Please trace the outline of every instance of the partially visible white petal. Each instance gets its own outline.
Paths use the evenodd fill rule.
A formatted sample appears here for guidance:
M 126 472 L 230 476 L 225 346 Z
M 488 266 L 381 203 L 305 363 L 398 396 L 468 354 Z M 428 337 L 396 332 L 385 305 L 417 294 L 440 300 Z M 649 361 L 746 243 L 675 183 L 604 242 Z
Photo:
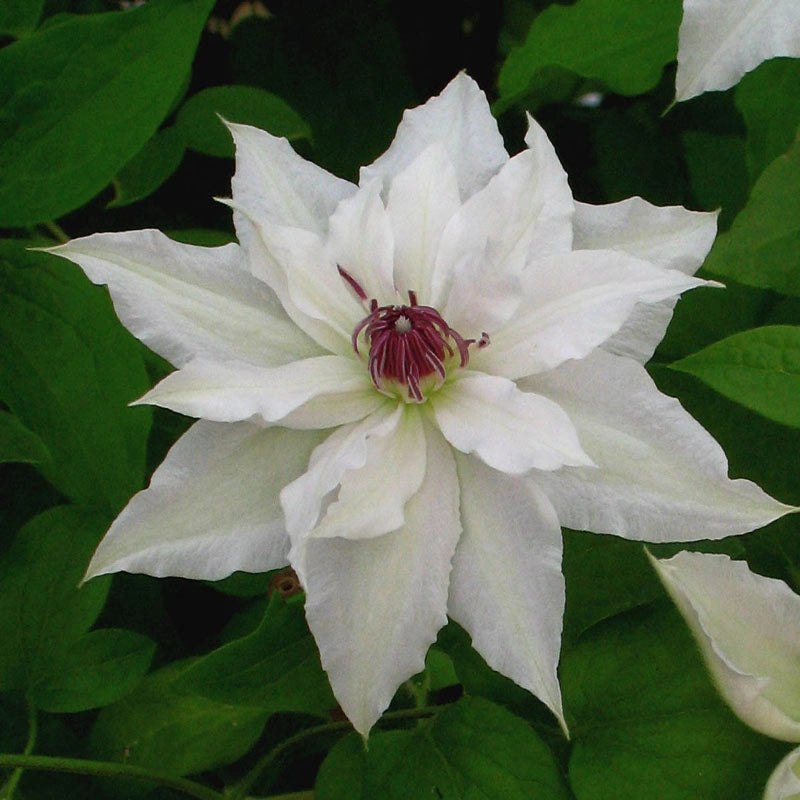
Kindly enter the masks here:
M 598 206 L 576 203 L 574 221 L 575 249 L 602 249 L 619 250 L 665 268 L 678 270 L 692 276 L 700 267 L 712 245 L 716 234 L 717 212 L 694 212 L 680 206 L 658 207 L 638 197 L 633 197 L 616 203 Z M 642 363 L 648 362 L 662 338 L 671 319 L 676 297 L 651 304 L 638 304 L 620 330 L 604 343 L 603 348 L 611 352 L 633 358 Z
M 428 432 L 426 477 L 419 492 L 407 503 L 405 527 L 380 537 L 356 541 L 336 538 L 305 540 L 305 567 L 302 581 L 307 593 L 306 615 L 336 698 L 354 726 L 364 737 L 390 702 L 400 684 L 424 668 L 425 653 L 446 621 L 447 593 L 451 559 L 460 531 L 458 508 L 458 486 L 452 456 L 448 446 L 435 431 Z
M 736 84 L 744 74 L 766 59 L 782 56 L 800 57 L 800 8 L 795 0 L 683 0 L 683 19 L 679 30 L 678 63 L 676 79 L 676 101 L 683 101 L 707 91 L 724 90 Z
M 387 208 L 394 233 L 395 249 L 394 282 L 401 295 L 411 290 L 416 291 L 423 305 L 432 303 L 431 278 L 440 238 L 447 222 L 460 207 L 460 203 L 455 170 L 442 144 L 436 143 L 426 149 L 398 175 L 392 179 L 388 195 Z
M 673 270 L 665 270 L 623 253 L 611 250 L 590 251 L 583 250 L 563 254 L 531 264 L 524 274 L 524 299 L 517 313 L 499 330 L 491 333 L 491 346 L 472 352 L 471 363 L 475 368 L 514 379 L 545 371 L 571 359 L 581 359 L 619 330 L 638 303 L 654 303 L 706 282 Z
M 289 546 L 278 496 L 280 489 L 304 469 L 313 448 L 320 440 L 321 434 L 260 427 L 247 423 L 227 424 L 199 421 L 178 440 L 152 478 L 149 488 L 138 493 L 119 515 L 97 549 L 88 568 L 86 577 L 119 571 L 212 580 L 221 579 L 234 571 L 261 572 L 286 565 Z
M 361 169 L 361 183 L 378 178 L 387 190 L 392 179 L 407 167 L 431 144 L 441 144 L 447 152 L 456 172 L 462 201 L 482 188 L 508 158 L 503 142 L 485 96 L 476 83 L 463 72 L 455 77 L 440 94 L 418 107 L 405 111 L 390 148 L 372 164 Z
M 221 422 L 232 422 L 259 417 L 267 423 L 287 424 L 287 416 L 293 412 L 299 428 L 324 428 L 361 419 L 381 401 L 362 364 L 356 358 L 328 355 L 298 361 L 274 368 L 258 368 L 235 362 L 216 362 L 198 359 L 166 377 L 136 403 L 158 405 L 186 415 Z M 315 420 L 313 413 L 300 413 L 304 404 L 315 399 L 321 416 Z M 331 408 L 326 408 L 325 398 L 331 398 L 334 402 Z M 347 398 L 349 402 L 341 403 L 341 398 Z
M 436 421 L 447 440 L 462 453 L 475 453 L 488 465 L 503 472 L 517 474 L 533 469 L 554 470 L 566 464 L 592 465 L 591 459 L 584 453 L 571 420 L 556 403 L 540 395 L 520 391 L 512 381 L 500 377 L 463 371 L 452 383 L 430 398 Z
M 564 579 L 561 571 L 562 542 L 560 525 L 554 509 L 544 494 L 524 478 L 508 476 L 487 467 L 474 458 L 457 454 L 456 459 L 461 490 L 461 518 L 464 529 L 453 558 L 448 614 L 471 635 L 473 645 L 491 667 L 531 692 L 549 707 L 566 730 L 557 675 L 565 597 Z
M 557 472 L 539 474 L 536 478 L 554 504 L 563 525 L 576 529 L 613 534 L 633 539 L 658 542 L 714 539 L 758 529 L 793 509 L 772 499 L 750 480 L 727 478 L 728 464 L 722 448 L 674 399 L 660 393 L 644 368 L 632 360 L 597 351 L 585 359 L 565 363 L 553 371 L 524 380 L 521 387 L 547 395 L 565 410 L 576 427 L 582 445 L 598 469 L 565 468 Z
M 650 558 L 662 581 L 689 625 L 700 647 L 709 669 L 724 699 L 744 722 L 760 732 L 775 738 L 800 743 L 800 596 L 792 592 L 785 582 L 753 573 L 745 562 L 732 560 L 725 554 L 682 552 L 667 560 Z
M 179 367 L 196 357 L 243 360 L 265 366 L 276 366 L 298 358 L 319 354 L 319 347 L 292 323 L 268 286 L 249 275 L 242 250 L 235 243 L 213 249 L 174 242 L 156 229 L 118 233 L 102 233 L 74 240 L 47 250 L 79 265 L 94 283 L 107 284 L 118 316 L 129 330 L 152 349 Z
M 408 405 L 403 408 L 398 423 L 392 432 L 383 437 L 373 436 L 366 441 L 367 452 L 364 465 L 346 472 L 342 475 L 337 499 L 329 505 L 324 516 L 310 534 L 314 538 L 340 537 L 350 539 L 360 539 L 376 537 L 398 529 L 403 525 L 406 503 L 419 490 L 426 473 L 426 445 L 421 416 L 416 406 Z
M 298 155 L 285 138 L 276 137 L 265 131 L 248 125 L 227 123 L 236 145 L 236 171 L 232 181 L 232 193 L 235 206 L 245 209 L 249 216 L 274 224 L 300 228 L 322 235 L 327 232 L 328 220 L 341 200 L 356 192 L 356 185 L 335 176 Z
M 394 297 L 393 268 L 394 241 L 390 221 L 380 196 L 380 187 L 377 181 L 359 188 L 356 194 L 342 201 L 331 218 L 328 245 L 333 262 L 344 269 L 357 280 L 370 299 L 379 299 L 381 305 L 386 304 Z
M 281 501 L 285 514 L 287 531 L 293 540 L 303 537 L 315 526 L 319 518 L 326 496 L 338 486 L 346 472 L 359 470 L 367 463 L 369 440 L 389 436 L 400 423 L 404 411 L 396 403 L 386 402 L 367 417 L 356 424 L 342 426 L 332 433 L 313 453 L 307 471 L 281 491 Z
M 767 783 L 763 800 L 800 800 L 800 748 L 796 748 L 788 753 L 774 770 Z

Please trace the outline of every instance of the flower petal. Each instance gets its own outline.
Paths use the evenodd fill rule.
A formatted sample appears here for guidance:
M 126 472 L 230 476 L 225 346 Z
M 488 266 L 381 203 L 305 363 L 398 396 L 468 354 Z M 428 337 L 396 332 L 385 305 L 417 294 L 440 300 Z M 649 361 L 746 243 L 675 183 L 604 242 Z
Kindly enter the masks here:
M 534 694 L 550 708 L 565 728 L 557 671 L 565 598 L 564 580 L 561 570 L 562 539 L 560 525 L 554 509 L 544 494 L 524 478 L 507 476 L 487 467 L 475 458 L 457 455 L 456 460 L 461 490 L 461 518 L 464 529 L 453 558 L 448 614 L 471 635 L 473 645 L 491 667 Z
M 726 0 L 723 4 L 717 0 L 683 0 L 683 17 L 679 31 L 678 64 L 676 79 L 676 101 L 683 101 L 709 90 L 724 90 L 734 85 L 747 72 L 766 59 L 781 56 L 800 57 L 800 20 L 796 0 Z
M 475 368 L 514 379 L 545 371 L 571 359 L 581 359 L 619 330 L 638 303 L 655 303 L 707 282 L 673 270 L 665 270 L 618 251 L 608 250 L 593 251 L 583 250 L 559 255 L 532 263 L 523 274 L 524 300 L 517 313 L 499 330 L 491 333 L 491 346 L 476 351 L 470 361 Z
M 694 212 L 679 206 L 657 207 L 637 196 L 616 203 L 599 206 L 576 203 L 574 221 L 575 249 L 602 249 L 619 250 L 667 269 L 674 269 L 692 276 L 703 262 L 715 239 L 717 212 Z M 642 363 L 648 362 L 662 338 L 671 319 L 676 297 L 651 304 L 638 304 L 620 330 L 603 344 L 604 349 L 616 354 L 631 357 Z
M 74 240 L 48 250 L 77 263 L 94 283 L 108 285 L 117 314 L 125 326 L 152 349 L 179 367 L 196 357 L 240 360 L 264 366 L 274 366 L 319 353 L 319 347 L 290 321 L 268 286 L 249 275 L 242 250 L 234 243 L 215 249 L 177 243 L 155 229 L 120 233 L 102 233 Z
M 257 416 L 269 423 L 279 422 L 301 428 L 324 428 L 361 419 L 384 401 L 375 390 L 362 364 L 356 358 L 328 355 L 306 359 L 270 369 L 233 362 L 216 362 L 198 359 L 168 376 L 136 403 L 158 405 L 186 415 L 221 422 L 247 420 Z M 303 408 L 312 401 L 317 401 L 309 408 Z
M 714 539 L 754 530 L 792 510 L 763 493 L 752 481 L 727 478 L 728 463 L 720 446 L 674 399 L 660 393 L 644 368 L 632 360 L 597 351 L 586 359 L 566 363 L 550 373 L 535 376 L 523 382 L 521 387 L 542 393 L 559 403 L 575 425 L 583 447 L 599 468 L 566 468 L 556 473 L 544 473 L 535 477 L 554 504 L 563 526 L 654 542 Z
M 387 190 L 392 179 L 407 167 L 431 144 L 441 144 L 447 152 L 456 172 L 461 199 L 465 199 L 483 187 L 508 158 L 503 142 L 485 96 L 476 83 L 463 72 L 455 77 L 440 94 L 417 108 L 406 110 L 390 148 L 372 164 L 361 169 L 361 183 L 379 178 Z
M 431 304 L 431 278 L 440 238 L 447 222 L 460 207 L 457 181 L 454 168 L 442 144 L 436 143 L 427 148 L 399 174 L 392 179 L 388 193 L 387 208 L 394 234 L 395 249 L 394 282 L 401 294 L 410 290 L 416 291 L 422 304 Z
M 289 546 L 278 496 L 281 487 L 303 470 L 321 434 L 274 428 L 265 429 L 248 423 L 227 424 L 199 421 L 178 440 L 152 478 L 149 488 L 138 493 L 119 515 L 97 549 L 87 571 L 86 578 L 117 571 L 139 572 L 158 577 L 169 576 L 217 580 L 235 571 L 260 572 L 286 565 Z
M 782 581 L 752 573 L 746 562 L 731 560 L 727 555 L 684 552 L 666 560 L 650 558 L 662 581 L 691 628 L 717 686 L 727 703 L 746 724 L 771 737 L 796 742 L 800 742 L 800 598 Z
M 366 441 L 366 459 L 362 467 L 349 470 L 342 475 L 338 497 L 328 507 L 324 516 L 310 534 L 314 538 L 340 537 L 350 539 L 372 538 L 400 528 L 404 522 L 404 510 L 409 499 L 417 493 L 425 476 L 425 438 L 420 412 L 415 406 L 408 405 L 403 408 L 397 424 L 393 431 L 385 436 L 373 436 Z
M 591 461 L 584 453 L 575 430 L 568 417 L 558 405 L 547 398 L 536 394 L 520 391 L 512 381 L 494 376 L 462 371 L 460 376 L 430 399 L 436 421 L 447 440 L 457 449 L 465 453 L 475 453 L 488 465 L 503 472 L 517 474 L 533 469 L 554 470 L 566 464 L 591 466 Z
M 771 775 L 767 783 L 763 800 L 800 800 L 800 748 L 796 748 L 783 758 Z
M 423 669 L 427 649 L 446 620 L 447 594 L 451 560 L 460 531 L 458 508 L 458 486 L 451 452 L 437 432 L 428 430 L 426 477 L 419 492 L 407 504 L 405 525 L 398 530 L 376 538 L 355 541 L 337 538 L 304 540 L 304 566 L 299 574 L 307 593 L 306 616 L 320 650 L 322 664 L 328 674 L 335 696 L 353 725 L 364 737 L 389 703 L 401 683 Z

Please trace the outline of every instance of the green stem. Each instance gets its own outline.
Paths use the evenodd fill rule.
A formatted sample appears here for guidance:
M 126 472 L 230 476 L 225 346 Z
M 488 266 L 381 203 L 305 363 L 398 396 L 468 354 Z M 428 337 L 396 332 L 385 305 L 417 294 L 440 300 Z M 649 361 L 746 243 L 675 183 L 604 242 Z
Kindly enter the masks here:
M 66 232 L 54 221 L 46 221 L 42 223 L 55 239 L 61 243 L 66 243 L 71 239 Z
M 109 777 L 123 777 L 153 782 L 166 787 L 175 789 L 199 800 L 224 800 L 224 795 L 205 786 L 188 780 L 134 765 L 129 764 L 47 756 L 8 754 L 0 754 L 0 769 L 25 769 L 62 772 Z
M 226 800 L 244 800 L 265 770 L 282 756 L 284 752 L 298 744 L 317 735 L 347 730 L 352 727 L 349 721 L 327 723 L 307 728 L 284 740 L 277 745 L 257 762 L 249 772 L 237 783 L 230 786 L 226 792 Z M 385 713 L 381 718 L 380 722 L 390 722 L 395 720 L 412 719 L 434 715 L 440 711 L 443 706 L 428 706 Z
M 36 742 L 38 730 L 38 719 L 36 707 L 29 699 L 27 703 L 28 713 L 28 735 L 23 754 L 27 756 L 31 755 L 34 749 Z M 20 766 L 14 771 L 0 791 L 0 800 L 12 800 L 14 794 L 24 771 Z

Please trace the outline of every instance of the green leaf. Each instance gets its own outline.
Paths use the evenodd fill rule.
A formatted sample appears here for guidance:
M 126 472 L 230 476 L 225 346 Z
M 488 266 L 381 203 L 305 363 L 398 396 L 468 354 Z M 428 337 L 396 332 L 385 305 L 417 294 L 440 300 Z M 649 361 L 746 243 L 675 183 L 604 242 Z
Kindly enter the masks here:
M 196 45 L 213 0 L 155 0 L 130 11 L 81 16 L 68 19 L 0 50 L 0 150 L 0 227 L 23 226 L 58 217 L 85 203 L 105 187 L 119 169 L 140 151 L 165 117 L 190 68 Z
M 718 237 L 705 263 L 706 269 L 718 275 L 729 277 L 746 284 L 800 296 L 800 139 L 789 152 L 777 158 L 762 172 L 753 189 L 748 203 L 735 219 L 730 230 Z
M 671 606 L 658 604 L 620 616 L 592 628 L 577 647 L 564 653 L 560 669 L 561 682 L 573 743 L 569 766 L 570 781 L 576 800 L 641 800 L 643 793 L 664 800 L 724 800 L 759 797 L 771 769 L 778 763 L 783 746 L 755 733 L 736 720 L 717 695 L 683 622 Z
M 231 122 L 250 124 L 268 131 L 274 135 L 290 139 L 311 138 L 311 130 L 307 123 L 283 100 L 270 92 L 251 86 L 232 85 L 211 87 L 197 93 L 187 100 L 179 110 L 176 123 L 188 147 L 204 154 L 221 157 L 234 157 L 233 141 L 220 116 Z
M 102 609 L 110 582 L 109 578 L 100 578 L 79 586 L 89 560 L 107 525 L 104 517 L 72 507 L 56 507 L 37 516 L 21 529 L 0 561 L 0 642 L 0 689 L 28 688 L 50 672 L 51 665 L 62 658 L 70 646 L 88 630 Z
M 677 34 L 681 16 L 681 0 L 661 0 L 655 3 L 648 0 L 579 0 L 572 6 L 551 5 L 536 17 L 522 46 L 511 51 L 500 72 L 498 110 L 504 110 L 525 96 L 540 69 L 555 65 L 566 68 L 586 78 L 599 79 L 612 91 L 629 96 L 646 92 L 658 83 L 663 67 L 675 58 L 677 50 Z
M 108 204 L 108 208 L 125 206 L 147 197 L 159 188 L 179 167 L 184 156 L 185 146 L 180 132 L 173 126 L 155 134 L 135 156 L 119 171 L 114 179 L 116 194 L 113 200 Z
M 407 800 L 411 798 L 439 798 L 443 800 L 531 800 L 566 800 L 570 797 L 553 754 L 527 723 L 501 707 L 481 698 L 464 698 L 440 712 L 433 722 L 423 723 L 414 730 L 372 734 L 367 750 L 357 735 L 347 736 L 332 749 L 319 771 L 315 791 L 318 800 Z
M 694 375 L 723 395 L 773 420 L 789 426 L 800 427 L 800 326 L 775 325 L 742 332 L 719 341 L 671 365 L 675 369 Z
M 320 663 L 317 647 L 308 630 L 303 611 L 303 597 L 299 596 L 284 601 L 277 592 L 272 597 L 260 626 L 250 635 L 227 644 L 195 662 L 181 677 L 177 684 L 181 690 L 193 692 L 218 702 L 260 709 L 265 712 L 290 711 L 323 715 L 337 706 Z
M 0 411 L 0 463 L 12 462 L 37 464 L 46 462 L 50 460 L 50 455 L 47 448 L 38 436 L 23 425 L 15 415 L 5 411 Z
M 800 59 L 779 58 L 766 61 L 753 71 L 746 74 L 735 89 L 735 104 L 744 117 L 748 132 L 747 145 L 747 158 L 751 178 L 755 179 L 771 161 L 788 150 L 795 139 L 800 121 L 800 93 L 797 89 L 800 84 Z
M 7 35 L 19 37 L 35 30 L 41 16 L 44 5 L 44 0 L 4 0 L 0 5 L 0 35 Z
M 152 414 L 147 409 L 126 407 L 149 387 L 139 344 L 118 324 L 105 290 L 92 286 L 77 267 L 48 255 L 27 250 L 17 242 L 0 242 L 0 395 L 22 423 L 38 435 L 52 455 L 52 461 L 40 464 L 39 470 L 56 487 L 72 500 L 105 508 L 109 514 L 116 512 L 143 484 L 147 438 Z
M 174 681 L 186 667 L 186 662 L 174 662 L 143 679 L 134 691 L 118 702 L 101 710 L 92 732 L 90 750 L 95 758 L 152 767 L 177 775 L 192 774 L 233 762 L 249 750 L 261 734 L 267 715 L 259 709 L 231 706 L 194 695 L 182 693 L 174 687 Z
M 109 628 L 89 632 L 76 641 L 63 657 L 50 665 L 50 672 L 39 680 L 32 688 L 31 698 L 38 708 L 51 712 L 78 712 L 107 705 L 120 699 L 134 689 L 148 669 L 155 651 L 155 643 L 143 635 L 126 630 Z

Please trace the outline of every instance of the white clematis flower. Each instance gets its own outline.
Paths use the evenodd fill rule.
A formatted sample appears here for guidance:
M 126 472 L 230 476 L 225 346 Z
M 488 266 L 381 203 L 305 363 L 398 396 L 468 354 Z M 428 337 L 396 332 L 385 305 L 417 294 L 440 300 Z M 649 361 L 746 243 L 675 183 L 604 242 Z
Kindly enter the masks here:
M 600 208 L 573 202 L 565 173 L 542 129 L 531 119 L 526 150 L 509 159 L 483 93 L 462 73 L 438 97 L 405 114 L 390 150 L 363 171 L 357 187 L 297 157 L 286 141 L 246 125 L 229 125 L 238 149 L 231 204 L 239 243 L 211 249 L 175 243 L 156 231 L 98 234 L 52 249 L 80 265 L 94 282 L 108 285 L 121 320 L 135 335 L 179 368 L 140 400 L 199 418 L 113 524 L 88 567 L 88 577 L 121 570 L 217 580 L 235 570 L 264 571 L 292 563 L 306 591 L 306 615 L 336 696 L 355 727 L 365 735 L 404 680 L 423 669 L 426 651 L 449 615 L 466 628 L 486 662 L 538 696 L 563 721 L 557 669 L 564 602 L 560 524 L 651 541 L 679 541 L 736 534 L 762 526 L 789 510 L 746 480 L 730 481 L 721 447 L 673 400 L 660 394 L 642 366 L 662 337 L 678 294 L 705 282 L 692 277 L 715 237 L 715 215 L 653 206 L 638 198 Z
M 736 84 L 745 73 L 753 69 L 765 60 L 776 57 L 800 57 L 800 4 L 795 0 L 683 0 L 683 17 L 679 31 L 678 64 L 676 79 L 676 102 L 686 100 L 708 91 L 725 90 Z
M 726 555 L 684 552 L 666 560 L 650 559 L 662 581 L 692 630 L 713 678 L 724 699 L 744 722 L 765 735 L 791 742 L 800 742 L 800 598 L 784 582 L 753 573 L 745 562 L 733 561 Z M 774 771 L 767 785 L 765 800 L 797 800 L 800 796 L 800 747 L 787 755 Z

